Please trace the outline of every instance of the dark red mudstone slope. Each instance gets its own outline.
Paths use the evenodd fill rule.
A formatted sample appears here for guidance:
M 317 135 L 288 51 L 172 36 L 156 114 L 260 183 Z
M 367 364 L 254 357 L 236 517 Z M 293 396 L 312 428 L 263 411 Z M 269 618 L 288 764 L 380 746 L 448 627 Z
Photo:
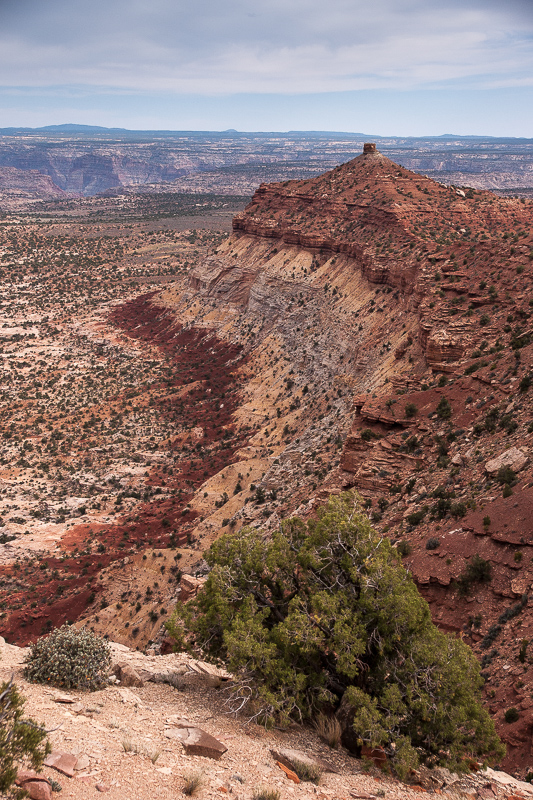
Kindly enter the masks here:
M 0 623 L 0 634 L 13 644 L 24 645 L 68 620 L 73 622 L 97 599 L 99 591 L 98 576 L 101 570 L 133 550 L 140 551 L 148 547 L 183 546 L 190 542 L 196 514 L 186 507 L 197 487 L 233 460 L 235 451 L 246 444 L 249 431 L 236 431 L 231 418 L 239 400 L 238 368 L 243 362 L 239 347 L 220 341 L 212 331 L 178 326 L 167 310 L 152 303 L 152 295 L 144 295 L 115 308 L 110 316 L 110 322 L 130 337 L 165 355 L 168 361 L 167 379 L 162 384 L 149 386 L 144 400 L 176 424 L 176 431 L 200 426 L 205 432 L 200 446 L 182 434 L 173 441 L 157 444 L 178 457 L 171 475 L 158 467 L 152 467 L 146 483 L 153 487 L 165 487 L 165 498 L 152 497 L 149 502 L 141 502 L 113 525 L 80 524 L 71 529 L 62 539 L 62 558 L 43 557 L 35 563 L 0 569 L 0 599 L 7 613 Z

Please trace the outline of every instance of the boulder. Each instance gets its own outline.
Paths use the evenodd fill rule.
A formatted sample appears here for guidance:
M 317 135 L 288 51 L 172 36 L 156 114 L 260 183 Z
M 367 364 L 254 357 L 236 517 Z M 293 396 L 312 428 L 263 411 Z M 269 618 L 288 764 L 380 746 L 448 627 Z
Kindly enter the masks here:
M 528 454 L 521 448 L 513 447 L 505 451 L 495 458 L 486 462 L 485 467 L 486 472 L 490 475 L 496 475 L 502 467 L 510 467 L 516 473 L 523 469 L 529 461 Z
M 360 757 L 361 749 L 358 738 L 353 728 L 353 722 L 355 714 L 355 710 L 351 704 L 343 697 L 339 707 L 335 715 L 340 723 L 342 732 L 341 737 L 341 743 L 348 751 L 357 757 Z
M 185 686 L 185 682 L 182 669 L 172 670 L 164 672 L 154 672 L 146 679 L 155 683 L 165 683 L 179 690 L 183 690 Z M 142 672 L 141 673 L 141 677 L 143 677 Z
M 161 642 L 160 647 L 160 655 L 167 655 L 174 652 L 174 643 L 173 639 L 169 636 L 165 636 Z
M 52 800 L 52 790 L 51 785 L 45 777 L 29 770 L 20 769 L 17 774 L 15 784 L 28 794 L 31 800 Z
M 61 704 L 74 704 L 78 702 L 76 699 L 70 696 L 64 695 L 59 695 L 54 698 L 54 702 Z
M 182 742 L 185 752 L 189 755 L 197 755 L 218 760 L 228 749 L 223 743 L 219 742 L 216 738 L 199 728 L 190 726 L 192 727 L 173 727 L 165 731 L 165 736 L 171 739 L 175 739 Z
M 189 735 L 188 730 L 189 730 L 188 726 L 183 727 L 181 726 L 175 726 L 177 727 L 172 727 L 165 730 L 164 734 L 166 738 L 171 739 L 177 740 L 183 742 L 187 739 Z
M 180 601 L 184 602 L 192 597 L 196 596 L 200 588 L 204 585 L 206 578 L 197 578 L 191 575 L 185 574 L 181 576 L 180 585 Z
M 114 666 L 113 671 L 116 676 L 121 682 L 122 686 L 131 687 L 142 687 L 145 685 L 144 681 L 133 667 L 128 662 L 120 662 Z
M 188 755 L 198 755 L 218 760 L 228 749 L 224 744 L 220 742 L 214 737 L 199 728 L 187 729 L 189 733 L 188 737 L 183 743 L 185 751 Z

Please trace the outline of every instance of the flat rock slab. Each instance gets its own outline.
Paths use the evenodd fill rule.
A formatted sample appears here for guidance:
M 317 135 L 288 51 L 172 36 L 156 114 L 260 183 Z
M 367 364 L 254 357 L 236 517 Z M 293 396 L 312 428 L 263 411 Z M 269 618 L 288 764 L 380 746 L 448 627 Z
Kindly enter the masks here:
M 522 448 L 512 447 L 495 458 L 488 461 L 485 465 L 485 470 L 491 475 L 497 474 L 500 468 L 505 467 L 510 467 L 515 473 L 520 471 L 525 467 L 529 460 L 528 456 Z
M 318 767 L 323 771 L 338 774 L 338 770 L 329 763 L 321 758 L 313 757 L 299 750 L 287 748 L 270 749 L 271 754 L 274 759 L 287 767 L 291 770 L 296 771 L 295 764 L 301 763 L 314 768 Z
M 54 702 L 62 704 L 74 704 L 78 702 L 78 699 L 70 696 L 64 695 L 59 695 L 54 698 Z
M 78 757 L 76 762 L 75 769 L 77 771 L 81 771 L 87 769 L 90 765 L 90 760 L 88 756 L 83 754 Z
M 68 777 L 74 777 L 76 767 L 78 760 L 78 756 L 68 753 L 57 751 L 53 751 L 45 758 L 44 765 L 55 769 Z
M 165 731 L 165 736 L 170 739 L 176 739 L 182 743 L 186 753 L 189 755 L 196 755 L 218 760 L 228 749 L 225 745 L 206 732 L 199 728 L 190 726 L 192 727 L 176 727 L 170 728 Z

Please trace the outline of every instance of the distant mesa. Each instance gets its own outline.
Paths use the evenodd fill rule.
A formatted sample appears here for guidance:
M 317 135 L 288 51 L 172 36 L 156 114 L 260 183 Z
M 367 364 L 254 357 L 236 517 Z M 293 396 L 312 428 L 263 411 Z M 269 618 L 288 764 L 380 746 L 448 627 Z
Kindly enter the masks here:
M 374 143 L 370 143 L 366 142 L 368 143 L 364 143 L 363 149 L 363 153 L 366 154 L 374 153 L 378 152 L 376 148 L 376 144 Z

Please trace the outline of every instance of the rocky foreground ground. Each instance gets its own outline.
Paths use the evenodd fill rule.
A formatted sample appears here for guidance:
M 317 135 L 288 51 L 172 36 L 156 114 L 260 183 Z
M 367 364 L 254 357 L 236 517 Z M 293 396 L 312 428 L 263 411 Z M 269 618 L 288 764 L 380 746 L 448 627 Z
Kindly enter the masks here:
M 295 725 L 286 730 L 266 730 L 243 716 L 230 715 L 226 704 L 232 680 L 225 671 L 198 661 L 185 654 L 145 655 L 112 642 L 113 672 L 109 687 L 92 693 L 58 690 L 52 687 L 27 683 L 21 674 L 27 649 L 10 645 L 0 638 L 0 682 L 12 677 L 26 698 L 25 713 L 46 727 L 53 750 L 40 776 L 25 783 L 39 800 L 46 800 L 62 787 L 59 797 L 82 800 L 103 794 L 111 800 L 147 800 L 185 796 L 186 782 L 196 775 L 200 782 L 196 796 L 201 800 L 232 796 L 237 800 L 252 800 L 261 789 L 279 792 L 280 800 L 292 799 L 337 800 L 369 800 L 382 797 L 415 800 L 431 793 L 455 799 L 533 797 L 533 787 L 499 771 L 484 770 L 462 777 L 442 769 L 413 772 L 409 783 L 399 783 L 368 761 L 355 759 L 342 749 L 330 749 L 311 728 Z M 319 767 L 317 782 L 299 781 L 293 770 L 299 760 Z

